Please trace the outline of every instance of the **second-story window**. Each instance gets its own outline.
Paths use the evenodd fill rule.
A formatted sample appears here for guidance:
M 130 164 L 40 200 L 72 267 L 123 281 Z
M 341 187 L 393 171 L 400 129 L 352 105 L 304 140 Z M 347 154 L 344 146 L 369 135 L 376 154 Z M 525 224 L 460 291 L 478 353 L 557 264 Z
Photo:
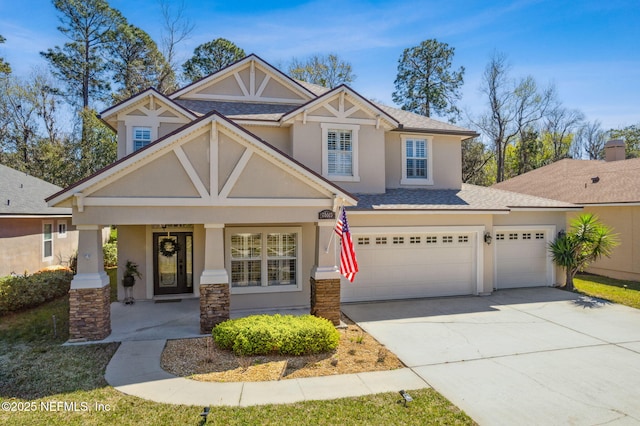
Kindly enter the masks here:
M 427 137 L 417 137 L 406 135 L 401 136 L 402 144 L 402 176 L 401 183 L 409 185 L 433 185 L 432 160 L 431 148 L 432 148 L 431 138 Z
M 328 173 L 332 175 L 348 176 L 352 176 L 353 153 L 352 136 L 352 132 L 349 130 L 329 130 L 327 135 L 328 157 Z
M 358 168 L 358 132 L 360 126 L 347 124 L 336 124 L 322 123 L 323 159 L 323 167 L 322 174 L 327 178 L 338 181 L 350 181 L 355 182 L 359 181 Z
M 133 145 L 134 151 L 136 151 L 151 143 L 151 127 L 133 127 Z

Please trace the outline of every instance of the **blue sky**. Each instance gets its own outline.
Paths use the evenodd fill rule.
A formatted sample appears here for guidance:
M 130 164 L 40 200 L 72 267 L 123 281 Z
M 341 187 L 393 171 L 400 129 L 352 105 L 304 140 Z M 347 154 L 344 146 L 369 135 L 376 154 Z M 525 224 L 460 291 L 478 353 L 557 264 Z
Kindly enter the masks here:
M 270 2 L 249 0 L 245 1 L 186 1 L 186 14 L 196 27 L 191 36 L 180 48 L 181 58 L 186 60 L 198 44 L 220 37 L 228 38 L 249 53 L 255 53 L 275 66 L 284 66 L 293 57 L 305 57 L 311 54 L 333 52 L 351 63 L 357 78 L 351 86 L 363 95 L 390 104 L 399 58 L 404 48 L 415 46 L 425 39 L 435 38 L 456 48 L 454 66 L 466 68 L 463 98 L 458 105 L 474 116 L 486 109 L 479 89 L 482 73 L 492 52 L 504 52 L 510 61 L 512 77 L 533 76 L 541 85 L 554 84 L 565 106 L 582 110 L 589 120 L 600 120 L 606 129 L 640 123 L 640 2 L 620 0 L 593 1 L 535 0 L 511 1 L 406 1 L 346 1 L 332 0 L 299 2 L 289 1 Z M 10 62 L 17 74 L 28 74 L 32 67 L 46 67 L 38 52 L 66 41 L 56 28 L 59 24 L 52 2 L 47 0 L 0 0 L 0 32 L 7 40 L 0 48 L 0 55 Z M 158 0 L 110 0 L 111 6 L 121 11 L 128 20 L 148 32 L 156 42 L 160 41 L 161 14 Z

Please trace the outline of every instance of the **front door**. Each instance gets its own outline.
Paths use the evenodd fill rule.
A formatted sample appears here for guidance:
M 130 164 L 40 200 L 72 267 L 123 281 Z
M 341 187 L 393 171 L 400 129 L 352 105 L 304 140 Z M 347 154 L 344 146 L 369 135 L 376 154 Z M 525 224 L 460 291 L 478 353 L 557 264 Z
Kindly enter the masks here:
M 188 232 L 153 233 L 154 278 L 154 295 L 160 295 L 189 293 L 193 293 L 193 233 Z

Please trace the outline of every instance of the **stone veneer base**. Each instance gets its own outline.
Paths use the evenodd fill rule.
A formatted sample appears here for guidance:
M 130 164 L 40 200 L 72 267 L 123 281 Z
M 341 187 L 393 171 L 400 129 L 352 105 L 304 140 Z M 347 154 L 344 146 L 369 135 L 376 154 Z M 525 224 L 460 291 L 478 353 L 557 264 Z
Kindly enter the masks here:
M 229 309 L 230 303 L 229 284 L 200 284 L 200 332 L 204 334 L 209 334 L 214 326 L 224 321 L 229 319 Z
M 329 279 L 317 280 L 311 277 L 311 314 L 320 317 L 328 319 L 337 327 L 340 323 L 340 279 Z
M 101 288 L 70 289 L 69 294 L 69 307 L 70 311 L 69 320 L 69 331 L 70 341 L 89 341 L 102 340 L 111 334 L 110 303 L 110 286 L 108 285 Z

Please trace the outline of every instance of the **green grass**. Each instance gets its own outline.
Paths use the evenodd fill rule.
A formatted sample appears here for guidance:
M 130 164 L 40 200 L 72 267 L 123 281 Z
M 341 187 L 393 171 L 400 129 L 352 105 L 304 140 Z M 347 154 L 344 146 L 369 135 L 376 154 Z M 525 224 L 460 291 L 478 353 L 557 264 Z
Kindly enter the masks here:
M 117 301 L 117 267 L 113 267 L 115 268 L 106 268 L 105 270 L 110 280 L 110 298 L 111 302 L 113 302 Z
M 0 402 L 15 403 L 15 408 L 24 408 L 24 402 L 36 411 L 15 412 L 0 410 L 0 425 L 170 425 L 199 424 L 202 407 L 156 403 L 120 393 L 104 381 L 105 368 L 118 347 L 116 343 L 79 346 L 60 346 L 68 337 L 68 297 L 65 296 L 36 308 L 0 318 Z M 415 400 L 406 407 L 396 402 L 401 397 L 396 392 L 327 401 L 311 401 L 292 404 L 249 407 L 212 407 L 207 425 L 371 425 L 392 424 L 415 425 L 465 425 L 476 424 L 468 416 L 431 388 L 409 392 Z M 57 403 L 76 404 L 76 410 L 51 411 L 44 411 L 48 407 L 58 408 Z M 57 336 L 53 334 L 52 315 L 57 315 L 59 332 Z M 96 411 L 96 403 L 109 407 L 109 411 Z
M 611 278 L 587 274 L 580 274 L 575 277 L 574 282 L 574 286 L 579 292 L 589 296 L 597 297 L 606 300 L 638 309 L 640 309 L 640 282 L 619 280 Z

